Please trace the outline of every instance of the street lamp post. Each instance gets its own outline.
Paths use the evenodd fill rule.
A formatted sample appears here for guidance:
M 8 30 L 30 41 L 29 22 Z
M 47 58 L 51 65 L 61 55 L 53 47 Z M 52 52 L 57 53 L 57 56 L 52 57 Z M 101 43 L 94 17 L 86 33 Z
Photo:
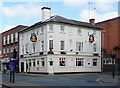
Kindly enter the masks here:
M 104 49 L 104 33 L 107 31 L 103 31 L 102 34 L 102 73 L 103 71 L 103 63 L 104 59 L 103 61 Z
M 116 54 L 113 54 L 111 53 L 112 60 L 113 68 L 112 75 L 114 79 L 115 76 L 115 66 L 114 62 L 116 57 Z

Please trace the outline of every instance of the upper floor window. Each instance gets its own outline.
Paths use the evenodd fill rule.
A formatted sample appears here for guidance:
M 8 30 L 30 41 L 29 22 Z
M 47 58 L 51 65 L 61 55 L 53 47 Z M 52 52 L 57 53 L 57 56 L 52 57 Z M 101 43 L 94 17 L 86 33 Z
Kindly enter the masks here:
M 93 52 L 96 52 L 96 44 L 93 44 Z
M 76 51 L 83 51 L 83 42 L 76 42 Z
M 6 48 L 3 49 L 3 54 L 6 54 Z
M 62 40 L 60 46 L 61 50 L 64 50 L 65 42 L 63 41 Z
M 6 37 L 4 35 L 3 40 L 3 45 L 6 45 Z
M 35 43 L 33 43 L 33 52 L 35 52 Z
M 13 51 L 13 46 L 11 46 L 11 54 Z
M 53 50 L 53 40 L 49 40 L 49 50 Z
M 53 24 L 50 24 L 49 27 L 49 31 L 53 31 Z
M 76 58 L 76 66 L 83 66 L 83 58 Z
M 9 53 L 9 47 L 7 47 L 7 53 Z
M 27 54 L 28 52 L 27 45 L 25 45 L 25 48 Z
M 42 49 L 40 50 L 44 51 L 44 41 L 41 41 L 41 45 Z
M 11 35 L 11 43 L 13 43 L 13 32 Z
M 64 32 L 65 26 L 63 25 L 60 26 L 60 31 L 63 32 Z
M 42 25 L 41 29 L 41 33 L 44 33 L 44 27 Z
M 81 30 L 82 29 L 78 28 L 78 34 L 81 34 Z
M 7 35 L 7 44 L 9 44 L 9 35 Z
M 93 66 L 97 66 L 97 59 L 93 59 Z
M 15 32 L 15 42 L 18 42 L 18 32 Z
M 16 44 L 15 48 L 17 52 L 18 50 L 18 46 Z

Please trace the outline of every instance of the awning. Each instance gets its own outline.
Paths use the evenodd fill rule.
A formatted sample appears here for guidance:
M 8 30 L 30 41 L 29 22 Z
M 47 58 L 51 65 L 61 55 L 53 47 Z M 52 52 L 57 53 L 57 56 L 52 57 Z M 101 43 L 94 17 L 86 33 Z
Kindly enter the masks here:
M 10 62 L 9 58 L 4 58 L 0 61 L 2 61 L 2 63 L 9 63 Z

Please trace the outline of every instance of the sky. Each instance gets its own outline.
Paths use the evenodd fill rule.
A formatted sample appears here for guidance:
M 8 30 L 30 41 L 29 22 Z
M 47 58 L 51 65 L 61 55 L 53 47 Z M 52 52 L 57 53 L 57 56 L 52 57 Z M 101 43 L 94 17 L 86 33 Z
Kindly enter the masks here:
M 95 19 L 95 23 L 100 22 L 105 20 L 114 18 L 118 16 L 118 1 L 120 0 L 29 0 L 29 3 L 28 0 L 0 0 L 0 33 L 1 33 L 14 27 L 18 25 L 21 25 L 28 26 L 32 25 L 37 22 L 40 22 L 41 20 L 42 15 L 41 8 L 46 6 L 51 8 L 51 11 L 52 15 L 59 15 L 69 19 L 71 19 L 85 22 L 89 22 L 89 19 L 93 18 Z

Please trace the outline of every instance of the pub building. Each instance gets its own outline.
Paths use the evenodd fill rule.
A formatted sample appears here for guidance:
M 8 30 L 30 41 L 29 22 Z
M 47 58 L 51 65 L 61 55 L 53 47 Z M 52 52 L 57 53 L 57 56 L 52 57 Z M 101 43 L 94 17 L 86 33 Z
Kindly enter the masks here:
M 19 32 L 20 37 L 19 38 L 20 41 L 19 46 L 20 47 L 19 52 L 19 71 L 21 72 L 40 73 L 45 73 L 49 74 L 62 73 L 81 72 L 101 72 L 101 30 L 103 30 L 95 25 L 94 24 L 94 19 L 90 19 L 90 23 L 78 21 L 70 19 L 65 18 L 57 15 L 51 16 L 51 8 L 46 7 L 42 7 L 42 21 L 36 23 L 24 29 Z

